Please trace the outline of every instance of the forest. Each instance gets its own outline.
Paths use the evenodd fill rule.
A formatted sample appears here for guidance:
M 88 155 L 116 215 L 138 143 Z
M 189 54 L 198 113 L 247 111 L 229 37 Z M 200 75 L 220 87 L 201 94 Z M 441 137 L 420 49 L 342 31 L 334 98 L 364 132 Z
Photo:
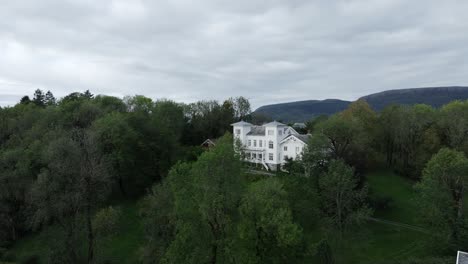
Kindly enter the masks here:
M 249 165 L 242 162 L 242 151 L 233 144 L 230 124 L 240 120 L 261 123 L 269 118 L 252 114 L 249 101 L 243 97 L 229 98 L 222 102 L 208 101 L 185 104 L 163 99 L 153 100 L 144 96 L 113 97 L 93 94 L 89 91 L 73 93 L 57 100 L 50 91 L 36 90 L 32 97 L 24 96 L 16 106 L 0 108 L 0 263 L 318 263 L 396 263 L 407 264 L 454 263 L 457 250 L 468 250 L 468 207 L 466 189 L 468 176 L 468 101 L 454 101 L 439 108 L 419 104 L 411 106 L 391 105 L 376 113 L 364 100 L 353 102 L 345 111 L 329 116 L 320 116 L 308 122 L 306 130 L 312 137 L 300 160 L 288 160 L 283 169 L 271 175 L 253 173 Z M 218 138 L 216 146 L 208 150 L 199 146 L 207 138 Z

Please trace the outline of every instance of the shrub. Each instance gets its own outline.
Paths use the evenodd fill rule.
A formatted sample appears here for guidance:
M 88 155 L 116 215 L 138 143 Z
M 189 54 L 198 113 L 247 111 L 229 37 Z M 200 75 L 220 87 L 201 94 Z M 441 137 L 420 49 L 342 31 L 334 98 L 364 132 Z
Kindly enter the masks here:
M 32 254 L 34 255 L 29 255 L 25 257 L 22 258 L 19 263 L 22 264 L 38 264 L 40 263 L 40 259 L 38 255 L 36 255 Z
M 375 210 L 385 210 L 391 208 L 393 204 L 393 200 L 391 197 L 379 194 L 373 193 L 370 197 L 369 205 Z
M 3 254 L 1 259 L 4 261 L 9 262 L 14 262 L 16 260 L 16 256 L 14 254 L 10 252 L 7 252 Z

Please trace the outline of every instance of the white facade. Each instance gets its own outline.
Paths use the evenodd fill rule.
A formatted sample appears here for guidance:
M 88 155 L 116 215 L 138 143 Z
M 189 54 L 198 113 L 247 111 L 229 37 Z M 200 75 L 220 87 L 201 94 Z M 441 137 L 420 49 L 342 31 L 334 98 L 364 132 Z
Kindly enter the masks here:
M 246 122 L 242 121 L 237 123 L 232 124 L 234 139 L 240 141 L 241 144 L 245 153 L 245 159 L 249 162 L 263 164 L 264 168 L 275 170 L 280 165 L 284 164 L 287 158 L 297 159 L 301 156 L 304 148 L 306 146 L 309 135 L 300 135 L 291 127 L 275 121 L 261 126 L 255 126 Z

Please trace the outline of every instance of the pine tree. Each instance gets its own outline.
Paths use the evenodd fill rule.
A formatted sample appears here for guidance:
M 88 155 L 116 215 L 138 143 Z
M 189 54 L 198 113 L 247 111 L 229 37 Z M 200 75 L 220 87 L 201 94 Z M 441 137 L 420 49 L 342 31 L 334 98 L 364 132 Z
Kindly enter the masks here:
M 42 107 L 44 107 L 46 102 L 45 100 L 45 96 L 42 90 L 38 89 L 34 92 L 34 96 L 32 102 L 36 105 Z
M 48 91 L 47 92 L 45 96 L 45 104 L 50 106 L 51 105 L 55 105 L 56 103 L 56 99 L 50 90 Z
M 94 95 L 88 90 L 86 90 L 83 94 L 82 92 L 82 96 L 88 99 L 90 99 L 94 98 Z
M 31 101 L 32 100 L 28 97 L 30 96 L 23 96 L 20 101 L 20 104 L 29 104 Z

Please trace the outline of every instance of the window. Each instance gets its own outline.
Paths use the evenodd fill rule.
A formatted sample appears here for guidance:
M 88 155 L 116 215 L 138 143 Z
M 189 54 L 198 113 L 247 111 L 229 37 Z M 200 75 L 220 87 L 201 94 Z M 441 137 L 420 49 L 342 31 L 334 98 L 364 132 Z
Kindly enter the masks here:
M 251 154 L 253 155 L 252 159 L 256 159 L 256 154 L 255 153 Z
M 260 140 L 259 141 L 259 147 L 262 147 L 262 142 L 264 141 Z
M 274 130 L 268 130 L 268 135 L 270 136 L 274 135 Z
M 273 143 L 273 141 L 269 141 L 269 148 L 272 149 L 274 148 Z
M 262 154 L 258 154 L 258 157 L 261 161 L 262 159 Z M 260 140 L 260 142 L 261 142 L 261 141 Z
M 246 154 L 246 158 L 249 159 L 250 159 L 251 155 L 251 153 L 247 152 Z
M 284 146 L 284 151 L 287 151 L 287 146 Z
M 251 140 L 248 140 L 248 146 L 251 146 Z
M 283 131 L 281 130 L 278 131 L 279 136 L 281 136 Z
M 257 145 L 257 140 L 253 140 L 253 146 L 256 147 Z
M 240 135 L 241 131 L 240 129 L 236 129 L 235 132 L 236 135 Z
M 269 153 L 269 160 L 272 161 L 273 161 L 273 153 Z
M 299 152 L 300 151 L 300 147 L 296 147 L 296 152 Z

